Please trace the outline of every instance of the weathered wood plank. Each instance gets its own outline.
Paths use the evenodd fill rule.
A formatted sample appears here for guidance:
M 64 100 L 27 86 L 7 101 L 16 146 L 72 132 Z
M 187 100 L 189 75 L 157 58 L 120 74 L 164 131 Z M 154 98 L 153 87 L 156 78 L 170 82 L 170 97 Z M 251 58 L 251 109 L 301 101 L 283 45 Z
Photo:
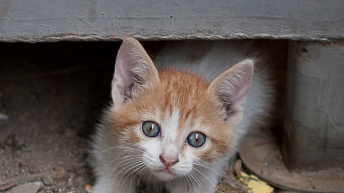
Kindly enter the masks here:
M 144 1 L 126 0 L 80 0 L 76 1 L 64 0 L 0 0 L 0 41 L 13 42 L 38 42 L 68 40 L 118 40 L 128 35 L 135 36 L 140 39 L 154 40 L 159 39 L 228 39 L 253 38 L 317 40 L 344 39 L 344 0 L 290 0 L 286 1 L 280 0 L 234 0 L 230 1 L 226 0 L 213 1 L 205 0 L 186 0 L 182 1 L 166 0 L 148 0 Z

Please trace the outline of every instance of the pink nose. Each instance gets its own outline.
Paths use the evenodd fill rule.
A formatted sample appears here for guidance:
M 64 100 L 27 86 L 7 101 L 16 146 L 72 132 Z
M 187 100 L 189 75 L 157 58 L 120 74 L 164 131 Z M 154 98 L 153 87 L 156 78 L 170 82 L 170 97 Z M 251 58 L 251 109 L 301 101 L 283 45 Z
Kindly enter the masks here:
M 171 158 L 160 155 L 159 157 L 161 162 L 167 167 L 165 168 L 168 168 L 174 165 L 179 162 L 179 159 L 177 158 Z

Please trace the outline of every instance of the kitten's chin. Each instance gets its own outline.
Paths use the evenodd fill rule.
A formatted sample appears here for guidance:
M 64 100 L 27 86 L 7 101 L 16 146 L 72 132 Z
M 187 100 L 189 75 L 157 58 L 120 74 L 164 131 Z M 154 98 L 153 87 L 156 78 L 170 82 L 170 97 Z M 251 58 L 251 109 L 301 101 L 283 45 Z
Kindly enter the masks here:
M 177 175 L 165 170 L 159 170 L 161 171 L 156 171 L 152 172 L 159 180 L 164 181 L 169 181 L 174 179 L 178 176 Z

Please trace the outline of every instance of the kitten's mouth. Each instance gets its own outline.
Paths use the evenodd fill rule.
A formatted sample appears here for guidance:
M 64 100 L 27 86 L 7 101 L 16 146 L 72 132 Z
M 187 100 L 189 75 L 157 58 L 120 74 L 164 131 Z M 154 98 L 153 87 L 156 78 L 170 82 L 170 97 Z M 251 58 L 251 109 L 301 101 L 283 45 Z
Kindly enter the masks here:
M 162 173 L 166 173 L 170 174 L 175 175 L 170 169 L 171 168 L 163 168 L 165 169 L 157 170 L 157 171 Z
M 156 169 L 154 173 L 160 180 L 165 181 L 173 179 L 176 177 L 176 174 L 171 171 L 171 169 L 165 168 L 163 169 L 157 170 Z

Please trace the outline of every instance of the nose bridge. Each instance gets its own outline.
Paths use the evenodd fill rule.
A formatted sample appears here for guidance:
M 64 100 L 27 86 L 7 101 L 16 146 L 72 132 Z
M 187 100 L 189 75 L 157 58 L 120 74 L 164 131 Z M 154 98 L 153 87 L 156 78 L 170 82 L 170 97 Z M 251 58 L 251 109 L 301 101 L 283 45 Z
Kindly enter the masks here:
M 178 138 L 180 111 L 177 107 L 173 107 L 172 110 L 165 114 L 163 125 L 164 129 L 163 129 L 162 150 L 161 155 L 164 157 L 174 159 L 178 158 L 179 151 L 178 144 Z
M 179 153 L 179 147 L 178 149 L 177 138 L 173 139 L 170 137 L 171 138 L 166 138 L 163 140 L 162 147 L 162 154 L 164 157 L 173 158 L 177 158 Z

